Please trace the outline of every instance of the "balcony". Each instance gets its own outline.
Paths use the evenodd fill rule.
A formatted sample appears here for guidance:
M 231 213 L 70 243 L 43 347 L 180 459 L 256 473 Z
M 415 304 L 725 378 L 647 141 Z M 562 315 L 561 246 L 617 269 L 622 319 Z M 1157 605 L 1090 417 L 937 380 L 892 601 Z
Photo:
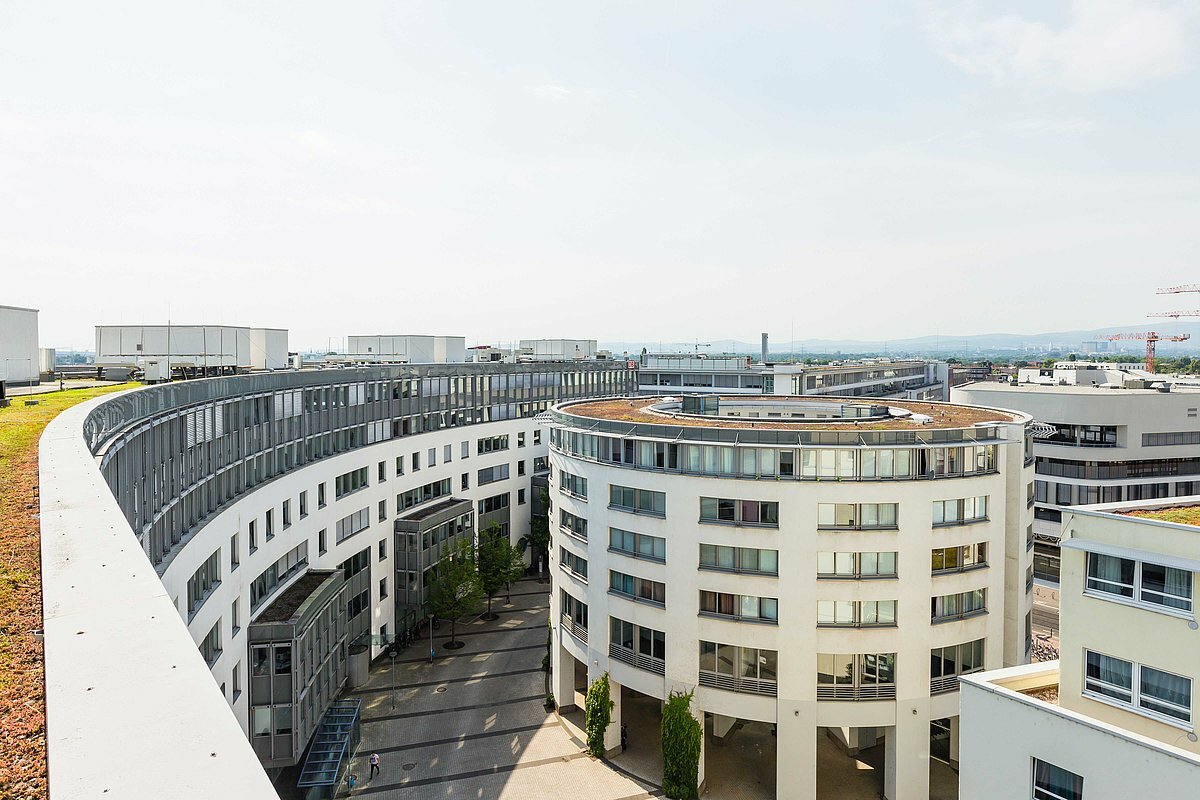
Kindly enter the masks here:
M 587 628 L 578 624 L 567 614 L 563 614 L 561 618 L 561 625 L 564 630 L 569 633 L 580 642 L 586 645 L 588 641 Z
M 745 678 L 700 669 L 699 676 L 700 685 L 729 691 L 770 696 L 777 696 L 777 681 Z
M 639 654 L 633 650 L 610 642 L 609 649 L 610 657 L 634 667 L 640 669 L 660 675 L 665 675 L 665 660 Z
M 817 700 L 847 700 L 851 701 L 866 700 L 894 700 L 896 696 L 896 688 L 894 684 L 870 684 L 861 686 L 845 685 L 817 685 Z

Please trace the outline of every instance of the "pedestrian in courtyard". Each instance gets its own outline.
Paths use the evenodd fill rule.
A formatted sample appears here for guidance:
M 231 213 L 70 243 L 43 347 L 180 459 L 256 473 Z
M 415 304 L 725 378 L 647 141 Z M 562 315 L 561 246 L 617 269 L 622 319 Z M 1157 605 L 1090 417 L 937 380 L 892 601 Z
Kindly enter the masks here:
M 373 779 L 380 771 L 380 756 L 376 753 L 372 753 L 369 758 L 370 770 L 370 774 L 369 779 Z

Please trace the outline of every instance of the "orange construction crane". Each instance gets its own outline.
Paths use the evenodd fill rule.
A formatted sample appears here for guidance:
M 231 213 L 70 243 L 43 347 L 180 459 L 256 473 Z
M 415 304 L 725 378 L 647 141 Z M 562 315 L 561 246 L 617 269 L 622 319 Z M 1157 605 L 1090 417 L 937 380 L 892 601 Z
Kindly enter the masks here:
M 1157 341 L 1171 341 L 1178 342 L 1190 339 L 1190 334 L 1182 334 L 1171 336 L 1161 336 L 1155 332 L 1149 332 L 1115 334 L 1102 337 L 1103 339 L 1111 341 L 1122 340 L 1145 340 L 1146 346 L 1145 370 L 1153 375 L 1155 368 L 1155 349 Z

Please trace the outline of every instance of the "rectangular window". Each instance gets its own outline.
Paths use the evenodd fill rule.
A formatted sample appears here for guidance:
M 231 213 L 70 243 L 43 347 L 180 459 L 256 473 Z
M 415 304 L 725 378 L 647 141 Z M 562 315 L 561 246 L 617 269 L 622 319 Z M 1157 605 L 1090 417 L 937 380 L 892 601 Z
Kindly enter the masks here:
M 1087 557 L 1087 571 L 1086 592 L 1124 599 L 1157 610 L 1170 609 L 1189 613 L 1193 606 L 1193 573 L 1188 570 L 1097 553 L 1088 552 Z
M 1186 723 L 1191 723 L 1191 679 L 1139 664 L 1086 650 L 1086 664 L 1084 694 L 1101 696 L 1138 712 Z
M 469 473 L 462 473 L 460 480 L 460 486 L 462 491 L 466 491 L 470 489 Z
M 221 581 L 220 568 L 220 549 L 209 556 L 188 581 L 187 588 L 187 607 L 189 619 L 197 612 Z
M 739 595 L 700 590 L 700 598 L 699 609 L 701 613 L 733 618 L 737 620 L 767 622 L 775 625 L 778 620 L 778 602 L 776 598 Z
M 396 509 L 397 513 L 451 494 L 451 481 L 448 477 L 440 481 L 435 481 L 399 494 L 396 498 Z
M 252 555 L 258 549 L 257 528 L 257 520 L 250 520 L 248 527 L 249 551 Z
M 233 667 L 231 678 L 232 686 L 232 699 L 235 703 L 240 697 L 242 692 L 241 687 L 241 661 Z
M 1032 796 L 1033 800 L 1083 800 L 1083 777 L 1034 757 L 1033 762 L 1033 775 Z
M 665 493 L 654 491 L 616 485 L 610 485 L 610 499 L 609 504 L 611 508 L 633 513 L 657 516 L 665 516 Z
M 387 518 L 387 500 L 380 500 L 377 505 L 377 520 L 380 522 L 385 522 Z
M 523 431 L 517 433 L 517 447 L 524 447 L 525 445 L 526 435 L 527 434 Z
M 411 455 L 411 469 L 413 472 L 421 470 L 420 457 L 420 452 L 413 452 Z
M 274 522 L 273 509 L 268 509 L 265 513 L 265 537 L 267 541 L 271 541 L 274 537 Z
M 231 536 L 230 543 L 229 557 L 230 563 L 230 572 L 236 570 L 240 564 L 240 535 L 235 533 Z
M 896 564 L 897 552 L 832 552 L 824 551 L 817 554 L 817 576 L 822 579 L 833 578 L 853 579 L 872 578 L 892 578 L 897 576 Z
M 610 528 L 609 550 L 619 552 L 637 558 L 661 562 L 665 562 L 666 544 L 666 539 L 633 532 L 616 528 Z
M 523 488 L 519 488 L 517 491 L 517 505 L 524 505 L 526 502 L 526 490 Z
M 664 605 L 665 601 L 665 584 L 655 581 L 610 570 L 610 590 L 615 593 L 627 596 L 634 599 Z
M 978 589 L 959 593 L 939 596 L 931 598 L 931 622 L 940 622 L 968 617 L 986 612 L 986 589 Z
M 395 474 L 398 476 L 403 476 L 405 473 L 404 463 L 405 461 L 404 456 L 397 456 L 395 459 Z
M 326 498 L 326 484 L 322 482 L 323 483 L 318 484 L 318 508 L 323 508 L 327 505 Z
M 234 636 L 241 630 L 240 613 L 240 598 L 236 598 L 231 605 L 231 629 Z
M 487 453 L 505 450 L 509 449 L 509 438 L 507 434 L 498 436 L 482 438 L 477 441 L 477 454 L 481 455 Z
M 380 579 L 379 584 L 379 597 L 381 600 L 388 598 L 388 589 L 387 578 L 385 577 Z
M 343 474 L 335 478 L 335 499 L 339 499 L 367 487 L 369 483 L 368 467 L 362 467 Z
M 452 456 L 452 445 L 448 444 L 443 446 L 443 463 L 451 463 L 453 459 Z
M 968 570 L 978 567 L 986 566 L 987 542 L 957 547 L 935 549 L 931 551 L 931 572 L 935 574 Z
M 370 523 L 369 507 L 359 510 L 338 520 L 335 526 L 335 543 L 339 544 L 354 535 L 368 528 Z
M 945 647 L 932 648 L 931 653 L 931 693 L 937 693 L 956 689 L 958 676 L 980 671 L 984 669 L 984 638 L 969 642 Z
M 213 666 L 222 653 L 220 635 L 220 621 L 219 620 L 213 626 L 199 645 L 199 649 L 209 667 Z
M 386 480 L 386 461 L 379 461 L 377 465 L 377 481 L 382 482 Z
M 818 601 L 817 624 L 823 626 L 896 626 L 895 600 L 873 600 L 871 601 Z
M 489 497 L 479 501 L 477 505 L 479 515 L 502 510 L 509 507 L 510 503 L 510 493 L 506 492 Z
M 774 502 L 719 498 L 700 497 L 700 521 L 704 523 L 721 523 L 739 525 L 771 527 L 779 527 L 778 503 Z
M 943 526 L 967 524 L 974 522 L 984 521 L 988 519 L 988 496 L 938 501 L 932 501 L 932 521 L 934 526 Z
M 290 527 L 291 523 L 291 500 L 284 500 L 282 506 L 282 524 L 284 529 Z
M 308 506 L 307 491 L 302 491 L 299 495 L 299 514 L 301 519 L 305 518 L 308 514 Z
M 565 569 L 586 581 L 587 577 L 587 560 L 560 546 L 560 565 Z
M 772 695 L 776 693 L 778 665 L 778 651 L 701 641 L 699 645 L 699 684 L 711 687 L 747 693 Z
M 470 441 L 462 441 L 460 449 L 460 458 L 465 459 L 469 458 L 470 454 Z
M 506 463 L 480 469 L 477 472 L 477 485 L 482 486 L 510 478 L 510 465 Z
M 540 445 L 542 441 L 542 433 L 540 429 L 535 429 L 533 432 L 533 445 Z
M 705 569 L 757 574 L 778 575 L 778 550 L 736 547 L 700 543 L 699 548 L 699 568 Z
M 818 504 L 818 529 L 847 529 L 851 530 L 868 529 L 895 529 L 897 525 L 897 503 L 865 503 L 863 504 Z
M 567 532 L 585 541 L 587 540 L 587 519 L 573 514 L 565 510 L 560 508 L 560 526 Z
M 379 562 L 387 559 L 387 538 L 378 540 L 377 549 L 377 555 Z
M 318 533 L 318 547 L 319 555 L 324 555 L 327 551 L 327 529 L 321 529 Z
M 427 452 L 427 467 L 433 467 L 437 465 L 436 455 L 437 453 L 436 448 L 429 448 Z
M 562 470 L 558 473 L 560 489 L 564 492 L 580 499 L 587 499 L 588 495 L 587 479 Z

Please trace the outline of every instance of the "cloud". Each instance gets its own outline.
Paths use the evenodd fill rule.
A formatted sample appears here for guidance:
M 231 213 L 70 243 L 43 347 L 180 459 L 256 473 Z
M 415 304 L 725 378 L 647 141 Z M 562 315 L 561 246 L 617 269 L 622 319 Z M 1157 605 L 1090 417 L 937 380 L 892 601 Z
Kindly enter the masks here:
M 552 84 L 545 84 L 526 88 L 527 91 L 539 98 L 554 101 L 559 101 L 565 99 L 572 94 L 572 90 L 560 85 Z
M 1153 3 L 1142 0 L 1072 0 L 1067 23 L 1056 29 L 1045 23 L 1011 15 L 980 19 L 945 13 L 935 14 L 930 26 L 932 36 L 949 60 L 972 73 L 987 75 L 999 84 L 1032 83 L 1085 92 L 1130 88 L 1183 73 L 1193 68 L 1194 30 L 1197 6 L 1185 3 Z
M 1025 137 L 1062 134 L 1085 134 L 1095 132 L 1096 124 L 1087 118 L 1072 117 L 1059 119 L 1030 117 L 1015 120 L 1006 124 L 1005 129 L 1014 134 Z

